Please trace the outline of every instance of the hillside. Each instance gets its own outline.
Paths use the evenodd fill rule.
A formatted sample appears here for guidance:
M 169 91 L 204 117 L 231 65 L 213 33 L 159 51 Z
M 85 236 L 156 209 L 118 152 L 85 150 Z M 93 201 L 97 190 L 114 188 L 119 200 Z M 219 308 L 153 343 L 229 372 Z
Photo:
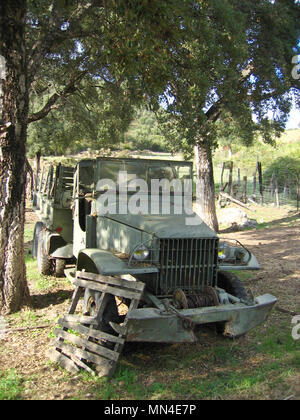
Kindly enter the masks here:
M 232 148 L 233 153 L 232 157 L 228 157 L 228 153 L 224 148 L 220 148 L 214 153 L 215 180 L 218 184 L 222 163 L 223 161 L 232 160 L 234 163 L 235 173 L 239 167 L 241 173 L 241 177 L 245 176 L 252 177 L 256 167 L 257 160 L 261 162 L 265 181 L 269 181 L 274 173 L 281 185 L 288 178 L 295 180 L 296 176 L 300 174 L 300 129 L 293 129 L 285 132 L 280 139 L 277 140 L 275 147 L 264 144 L 260 141 L 256 141 L 251 147 L 245 147 L 238 145 L 233 145 Z

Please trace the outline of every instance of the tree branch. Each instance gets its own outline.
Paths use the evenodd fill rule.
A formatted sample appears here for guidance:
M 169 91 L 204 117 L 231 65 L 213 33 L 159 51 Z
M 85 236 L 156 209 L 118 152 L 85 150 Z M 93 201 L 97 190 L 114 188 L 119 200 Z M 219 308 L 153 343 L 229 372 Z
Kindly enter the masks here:
M 94 7 L 103 7 L 103 0 L 92 0 L 85 4 L 81 1 L 78 1 L 78 6 L 72 13 L 69 18 L 64 18 L 58 13 L 56 8 L 54 6 L 46 28 L 41 28 L 41 32 L 37 38 L 37 40 L 31 48 L 31 53 L 28 60 L 28 74 L 30 83 L 33 82 L 35 75 L 41 64 L 46 54 L 48 54 L 52 52 L 54 48 L 63 42 L 67 39 L 88 36 L 92 33 L 81 31 L 79 28 L 81 22 L 85 15 Z M 68 23 L 68 28 L 62 31 L 62 26 L 64 23 Z M 45 31 L 43 37 L 43 29 L 47 29 Z
M 39 111 L 30 115 L 28 119 L 28 124 L 34 122 L 38 121 L 42 119 L 48 115 L 53 109 L 58 109 L 57 102 L 61 99 L 65 100 L 69 96 L 76 92 L 77 90 L 76 84 L 82 80 L 86 74 L 86 72 L 83 72 L 78 75 L 73 75 L 70 82 L 61 92 L 57 92 L 52 95 L 47 102 L 43 108 Z

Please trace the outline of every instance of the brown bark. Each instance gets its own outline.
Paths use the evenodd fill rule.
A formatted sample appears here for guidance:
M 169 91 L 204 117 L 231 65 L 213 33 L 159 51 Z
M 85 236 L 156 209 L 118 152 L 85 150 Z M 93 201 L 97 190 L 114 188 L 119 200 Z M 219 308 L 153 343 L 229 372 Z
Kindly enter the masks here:
M 219 230 L 218 222 L 216 213 L 215 196 L 214 176 L 213 171 L 212 154 L 211 147 L 200 140 L 195 147 L 196 168 L 198 189 L 197 205 L 198 209 L 199 216 L 204 220 L 204 222 L 216 232 Z
M 0 50 L 6 61 L 6 78 L 3 84 L 3 91 L 2 126 L 8 127 L 0 137 L 0 242 L 1 246 L 0 261 L 0 313 L 10 313 L 19 310 L 23 304 L 29 300 L 29 293 L 26 280 L 26 273 L 24 257 L 24 231 L 25 209 L 26 161 L 26 136 L 28 112 L 28 90 L 26 64 L 26 55 L 24 33 L 26 10 L 26 3 L 21 0 L 1 2 L 0 11 L 1 16 L 0 25 Z

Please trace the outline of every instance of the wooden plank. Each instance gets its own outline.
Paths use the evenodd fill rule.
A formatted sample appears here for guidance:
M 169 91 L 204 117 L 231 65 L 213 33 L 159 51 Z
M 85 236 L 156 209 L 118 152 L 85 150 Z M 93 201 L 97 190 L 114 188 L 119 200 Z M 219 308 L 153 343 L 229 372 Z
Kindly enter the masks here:
M 77 287 L 74 292 L 72 298 L 70 306 L 68 313 L 70 314 L 74 314 L 75 310 L 82 293 L 82 289 L 83 288 Z
M 82 271 L 77 271 L 76 273 L 76 277 L 78 278 L 90 280 L 110 285 L 119 286 L 123 288 L 124 288 L 135 291 L 143 291 L 145 287 L 145 285 L 143 282 L 131 281 L 119 278 L 117 278 L 109 276 L 105 276 L 98 274 L 91 273 Z
M 59 325 L 66 328 L 71 329 L 87 336 L 87 337 L 91 337 L 99 340 L 104 339 L 112 342 L 117 343 L 123 344 L 125 340 L 122 338 L 108 334 L 99 330 L 94 330 L 72 322 L 68 322 L 63 319 L 59 319 L 58 324 L 59 322 Z
M 108 303 L 109 303 L 110 297 L 107 293 L 102 293 L 98 304 L 99 305 L 96 317 L 95 317 L 97 320 L 99 326 L 101 322 L 103 317 L 104 312 Z
M 68 315 L 64 315 L 62 319 L 67 322 L 71 322 L 83 324 L 93 325 L 97 326 L 99 324 L 96 318 L 95 317 L 87 316 L 82 316 L 70 314 L 66 314 Z
M 223 197 L 231 201 L 240 206 L 249 210 L 251 210 L 250 208 L 240 201 L 234 198 L 227 193 L 222 192 L 218 193 Z
M 85 370 L 94 376 L 95 376 L 95 372 L 81 360 L 77 357 L 75 353 L 76 353 L 76 349 L 74 347 L 63 344 L 63 347 L 67 347 L 67 346 L 73 349 L 73 353 L 69 352 L 70 354 L 68 355 L 75 364 L 79 367 Z M 64 351 L 63 348 L 62 350 Z
M 64 344 L 66 343 L 61 343 L 58 341 L 59 345 L 55 347 L 59 347 L 62 352 L 61 355 L 66 357 L 70 359 L 77 367 L 84 369 L 88 372 L 94 376 L 95 376 L 95 372 L 81 360 L 80 349 L 74 347 L 70 345 Z
M 80 359 L 84 358 L 81 349 L 79 349 L 73 346 L 57 341 L 57 343 L 52 343 L 57 347 L 66 355 L 78 366 L 84 369 L 93 375 L 95 375 L 95 372 Z
M 110 370 L 115 362 L 111 361 L 108 360 L 102 357 L 79 348 L 76 348 L 70 345 L 64 343 L 63 345 L 58 341 L 54 341 L 52 344 L 57 347 L 57 346 L 61 347 L 61 348 L 63 352 L 72 354 L 79 358 L 93 363 L 99 366 L 106 367 L 107 370 Z
M 55 349 L 50 349 L 47 353 L 47 355 L 53 362 L 58 363 L 64 368 L 70 372 L 75 373 L 79 372 L 79 369 L 75 363 L 70 359 L 66 356 Z
M 106 284 L 96 283 L 92 281 L 86 280 L 84 280 L 76 278 L 73 283 L 74 285 L 86 288 L 88 288 L 95 291 L 99 291 L 103 293 L 107 293 L 112 295 L 117 296 L 123 297 L 131 299 L 135 299 L 139 300 L 141 296 L 141 292 L 135 292 L 124 289 L 109 286 Z
M 62 338 L 72 343 L 73 344 L 83 348 L 85 348 L 101 356 L 103 356 L 109 359 L 110 360 L 117 361 L 119 357 L 119 353 L 117 353 L 113 351 L 95 343 L 93 343 L 87 340 L 66 332 L 61 329 L 55 329 L 54 333 L 58 338 Z

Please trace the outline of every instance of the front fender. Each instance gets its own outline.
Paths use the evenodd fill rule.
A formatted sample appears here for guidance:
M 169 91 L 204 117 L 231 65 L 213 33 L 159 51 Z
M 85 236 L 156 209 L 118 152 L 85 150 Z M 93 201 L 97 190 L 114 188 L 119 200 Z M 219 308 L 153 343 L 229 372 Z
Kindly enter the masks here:
M 250 253 L 250 258 L 249 262 L 245 265 L 243 265 L 221 264 L 219 266 L 219 270 L 224 271 L 231 271 L 235 270 L 239 271 L 244 270 L 259 270 L 260 268 L 259 262 L 258 261 L 254 254 Z
M 78 256 L 77 263 L 77 270 L 83 270 L 90 272 L 98 273 L 104 275 L 121 275 L 128 274 L 135 275 L 149 273 L 158 273 L 158 268 L 153 266 L 151 267 L 135 268 L 129 267 L 127 261 L 119 258 L 112 253 L 108 251 L 91 248 L 81 250 Z

